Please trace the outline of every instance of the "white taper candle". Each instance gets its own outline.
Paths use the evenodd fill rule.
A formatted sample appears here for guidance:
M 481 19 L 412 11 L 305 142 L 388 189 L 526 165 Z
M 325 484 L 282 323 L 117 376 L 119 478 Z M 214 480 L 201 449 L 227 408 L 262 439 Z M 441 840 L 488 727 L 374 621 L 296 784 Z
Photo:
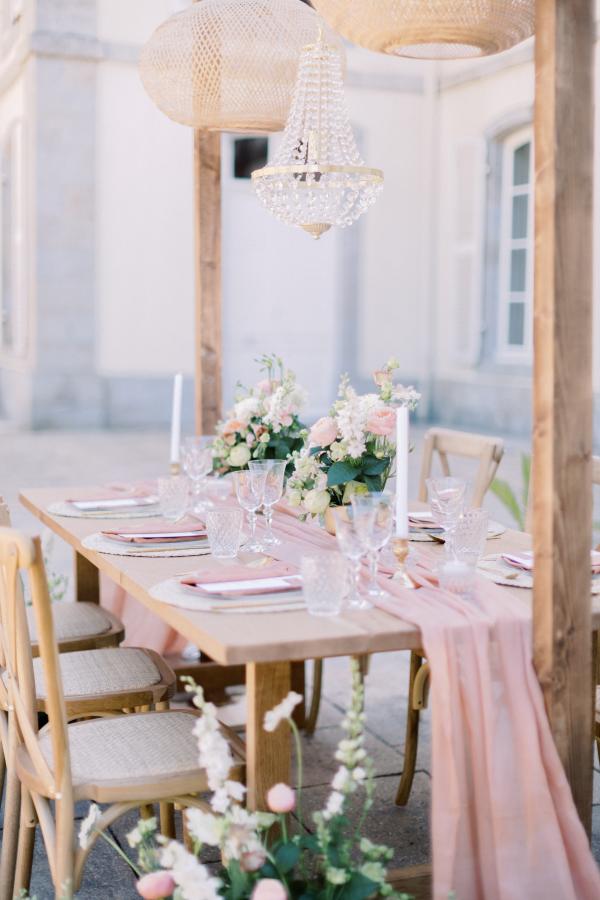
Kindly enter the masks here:
M 395 535 L 399 538 L 408 538 L 409 531 L 408 518 L 408 462 L 409 440 L 409 412 L 408 407 L 403 405 L 398 407 L 396 411 L 396 520 Z
M 182 395 L 183 377 L 182 373 L 178 373 L 174 376 L 173 391 L 171 427 L 170 460 L 171 464 L 178 464 L 180 456 L 181 425 L 182 405 Z

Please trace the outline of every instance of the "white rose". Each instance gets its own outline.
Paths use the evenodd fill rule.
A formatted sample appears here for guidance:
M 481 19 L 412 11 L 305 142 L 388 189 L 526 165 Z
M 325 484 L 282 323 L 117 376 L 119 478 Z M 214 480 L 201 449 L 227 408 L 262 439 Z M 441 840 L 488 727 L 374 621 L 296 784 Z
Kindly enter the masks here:
M 304 498 L 304 508 L 312 515 L 323 514 L 330 504 L 330 496 L 328 491 L 311 490 L 307 492 Z
M 302 501 L 302 495 L 300 490 L 290 490 L 287 495 L 287 498 L 290 505 L 296 507 L 300 506 Z
M 231 466 L 242 468 L 247 465 L 251 457 L 250 450 L 246 444 L 239 444 L 232 448 L 230 452 L 228 461 Z
M 261 443 L 268 443 L 270 439 L 270 435 L 269 432 L 263 432 L 259 439 Z

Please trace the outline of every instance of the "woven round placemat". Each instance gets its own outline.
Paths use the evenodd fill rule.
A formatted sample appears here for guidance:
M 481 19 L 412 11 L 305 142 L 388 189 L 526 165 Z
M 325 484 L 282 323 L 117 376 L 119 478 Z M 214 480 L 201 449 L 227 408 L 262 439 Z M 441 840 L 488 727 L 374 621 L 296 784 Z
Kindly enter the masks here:
M 177 576 L 159 583 L 151 588 L 149 592 L 150 596 L 157 600 L 183 609 L 231 614 L 258 614 L 293 611 L 302 611 L 306 607 L 301 593 L 295 592 L 287 596 L 281 593 L 261 595 L 257 597 L 242 596 L 238 598 L 225 600 L 217 598 L 204 598 L 187 590 L 180 584 L 181 576 Z
M 410 532 L 409 537 L 409 541 L 422 542 L 444 542 L 443 538 L 441 535 L 433 537 L 425 531 L 421 532 Z M 487 540 L 493 539 L 499 537 L 506 531 L 506 527 L 497 521 L 490 520 L 488 526 L 488 533 Z
M 158 558 L 177 557 L 196 557 L 209 555 L 210 551 L 207 543 L 199 548 L 193 548 L 182 546 L 174 546 L 162 549 L 154 548 L 148 545 L 141 546 L 129 543 L 113 541 L 105 537 L 100 533 L 95 533 L 83 539 L 82 544 L 85 548 L 112 555 L 123 556 Z
M 57 501 L 49 505 L 46 511 L 52 515 L 68 517 L 91 519 L 125 519 L 148 518 L 160 516 L 160 510 L 158 506 L 142 509 L 124 509 L 112 511 L 94 512 L 87 512 L 78 510 L 69 503 L 65 501 Z
M 476 569 L 485 577 L 499 585 L 533 589 L 533 577 L 531 573 L 517 568 L 507 563 L 502 559 L 501 554 L 491 554 L 481 558 Z M 591 576 L 591 591 L 592 595 L 600 594 L 600 576 Z

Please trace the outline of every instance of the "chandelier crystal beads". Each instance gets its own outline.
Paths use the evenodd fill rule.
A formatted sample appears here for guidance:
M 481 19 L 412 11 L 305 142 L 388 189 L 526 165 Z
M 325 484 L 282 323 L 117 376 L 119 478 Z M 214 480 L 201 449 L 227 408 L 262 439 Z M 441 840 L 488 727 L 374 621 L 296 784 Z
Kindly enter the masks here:
M 159 26 L 142 49 L 140 59 L 140 76 L 147 93 L 159 109 L 176 122 L 199 129 L 244 133 L 265 133 L 282 130 L 289 112 L 301 48 L 313 40 L 318 28 L 318 17 L 313 9 L 298 0 L 198 0 L 187 9 L 172 16 Z M 341 46 L 341 40 L 327 28 L 328 40 Z
M 372 50 L 393 55 L 427 59 L 444 59 L 477 57 L 489 55 L 505 50 L 531 36 L 534 30 L 535 0 L 313 0 L 313 5 L 329 25 L 353 43 Z
M 270 212 L 283 222 L 301 227 L 316 239 L 333 226 L 350 226 L 374 203 L 382 189 L 383 171 L 366 167 L 359 153 L 349 121 L 344 95 L 341 51 L 320 35 L 316 43 L 303 47 L 292 104 L 280 147 L 271 164 L 251 174 L 258 198 Z

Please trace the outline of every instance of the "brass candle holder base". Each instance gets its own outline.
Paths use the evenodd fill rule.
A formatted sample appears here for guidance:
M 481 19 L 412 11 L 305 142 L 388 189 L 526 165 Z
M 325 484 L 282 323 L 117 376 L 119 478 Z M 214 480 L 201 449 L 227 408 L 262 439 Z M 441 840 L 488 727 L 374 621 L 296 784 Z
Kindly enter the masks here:
M 406 562 L 409 552 L 409 543 L 407 538 L 392 538 L 392 550 L 399 566 L 392 577 L 392 580 L 400 582 L 402 586 L 408 589 L 416 589 L 418 586 L 409 574 L 406 568 Z
M 181 471 L 180 464 L 174 462 L 170 464 L 170 473 L 172 476 L 176 476 L 180 474 Z

